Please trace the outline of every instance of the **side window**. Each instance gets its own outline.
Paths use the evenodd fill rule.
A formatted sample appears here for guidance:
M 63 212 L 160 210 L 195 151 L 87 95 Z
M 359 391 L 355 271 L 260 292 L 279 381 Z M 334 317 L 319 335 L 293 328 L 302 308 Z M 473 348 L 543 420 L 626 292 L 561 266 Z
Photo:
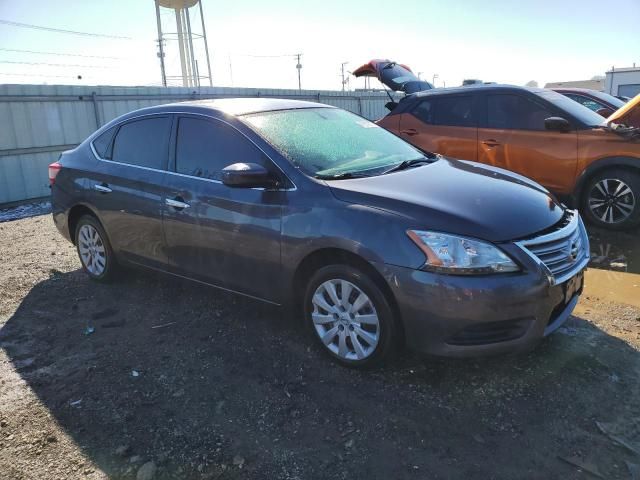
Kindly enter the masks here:
M 487 96 L 487 128 L 506 129 L 535 130 L 545 130 L 544 120 L 549 117 L 555 116 L 545 106 L 522 96 L 509 94 L 496 94 Z
M 109 159 L 111 158 L 112 142 L 113 137 L 117 127 L 112 127 L 112 128 L 104 132 L 93 141 L 93 146 L 97 154 L 102 158 Z
M 119 128 L 113 145 L 112 160 L 123 163 L 157 169 L 165 169 L 168 157 L 168 146 L 171 128 L 171 117 L 153 117 L 126 123 Z
M 416 117 L 427 124 L 438 125 L 468 127 L 475 127 L 476 123 L 473 110 L 473 97 L 468 95 L 464 96 L 448 96 L 437 98 L 427 99 L 421 102 L 412 112 Z
M 184 117 L 179 119 L 176 149 L 176 172 L 187 175 L 210 179 L 220 180 L 222 169 L 231 164 L 240 162 L 249 163 L 256 163 L 267 166 L 262 152 L 245 137 L 233 128 L 219 121 Z
M 595 112 L 603 108 L 607 108 L 605 105 L 601 104 L 590 98 L 579 95 L 567 95 L 572 99 Z

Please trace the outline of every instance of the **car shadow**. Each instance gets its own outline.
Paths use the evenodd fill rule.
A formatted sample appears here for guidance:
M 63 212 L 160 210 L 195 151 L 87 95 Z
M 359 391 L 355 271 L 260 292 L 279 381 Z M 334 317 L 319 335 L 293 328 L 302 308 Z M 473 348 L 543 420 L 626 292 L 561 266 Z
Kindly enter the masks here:
M 640 417 L 637 401 L 640 352 L 582 318 L 572 317 L 567 325 L 528 354 L 460 361 L 424 359 L 406 353 L 385 368 L 365 372 L 348 370 L 331 362 L 296 323 L 285 317 L 280 309 L 225 292 L 159 275 L 127 270 L 118 282 L 104 285 L 91 282 L 80 270 L 67 273 L 54 272 L 50 278 L 35 285 L 0 331 L 0 343 L 16 371 L 58 423 L 90 459 L 112 478 L 135 478 L 138 465 L 152 459 L 159 467 L 157 478 L 528 478 L 582 478 L 579 469 L 558 459 L 578 457 L 596 464 L 605 478 L 616 478 L 629 454 L 596 429 L 596 420 L 614 424 Z

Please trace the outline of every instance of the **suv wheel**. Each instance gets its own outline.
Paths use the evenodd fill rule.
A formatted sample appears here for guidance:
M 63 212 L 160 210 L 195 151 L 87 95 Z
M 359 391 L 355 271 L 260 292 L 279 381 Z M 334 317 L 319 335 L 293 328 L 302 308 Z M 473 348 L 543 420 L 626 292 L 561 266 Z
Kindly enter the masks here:
M 315 337 L 326 352 L 341 364 L 351 367 L 362 368 L 370 367 L 378 364 L 392 352 L 394 343 L 395 329 L 392 311 L 384 294 L 372 280 L 358 269 L 345 265 L 332 265 L 320 269 L 313 275 L 308 284 L 304 300 L 305 321 L 311 328 Z
M 77 221 L 75 236 L 77 250 L 83 269 L 89 276 L 93 280 L 107 282 L 113 278 L 116 267 L 115 258 L 106 234 L 100 223 L 95 217 L 88 215 L 84 215 Z
M 626 229 L 634 227 L 640 224 L 640 175 L 634 172 L 620 169 L 612 169 L 595 175 L 587 184 L 583 198 L 583 211 L 592 224 L 605 228 L 614 229 Z

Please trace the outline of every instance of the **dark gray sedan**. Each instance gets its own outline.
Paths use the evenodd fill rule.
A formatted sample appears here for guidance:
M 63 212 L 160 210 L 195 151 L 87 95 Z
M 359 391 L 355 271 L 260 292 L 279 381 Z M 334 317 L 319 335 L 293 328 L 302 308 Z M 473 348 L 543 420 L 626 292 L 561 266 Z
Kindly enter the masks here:
M 485 165 L 449 159 L 419 150 L 367 120 L 343 110 L 309 102 L 269 99 L 231 99 L 166 105 L 139 110 L 113 120 L 49 167 L 54 221 L 61 233 L 76 245 L 84 270 L 94 280 L 112 280 L 119 265 L 136 265 L 187 278 L 278 305 L 290 305 L 330 355 L 348 366 L 372 366 L 402 345 L 430 354 L 462 356 L 527 349 L 561 325 L 575 307 L 582 289 L 583 273 L 589 258 L 588 240 L 579 214 L 560 205 L 546 189 L 524 177 Z

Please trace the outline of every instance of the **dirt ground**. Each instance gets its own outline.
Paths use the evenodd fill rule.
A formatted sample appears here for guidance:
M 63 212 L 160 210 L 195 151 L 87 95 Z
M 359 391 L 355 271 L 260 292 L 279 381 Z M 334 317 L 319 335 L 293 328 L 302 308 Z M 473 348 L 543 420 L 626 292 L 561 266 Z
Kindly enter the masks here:
M 388 367 L 371 372 L 356 372 L 334 365 L 281 310 L 227 293 L 151 273 L 128 270 L 120 282 L 105 286 L 90 282 L 80 270 L 74 248 L 56 232 L 49 215 L 0 223 L 0 479 L 116 478 L 299 479 L 561 479 L 631 479 L 634 465 L 640 464 L 640 308 L 591 294 L 588 271 L 586 292 L 569 324 L 526 355 L 460 361 L 431 359 L 405 354 Z M 640 275 L 626 273 L 627 288 L 640 290 Z

